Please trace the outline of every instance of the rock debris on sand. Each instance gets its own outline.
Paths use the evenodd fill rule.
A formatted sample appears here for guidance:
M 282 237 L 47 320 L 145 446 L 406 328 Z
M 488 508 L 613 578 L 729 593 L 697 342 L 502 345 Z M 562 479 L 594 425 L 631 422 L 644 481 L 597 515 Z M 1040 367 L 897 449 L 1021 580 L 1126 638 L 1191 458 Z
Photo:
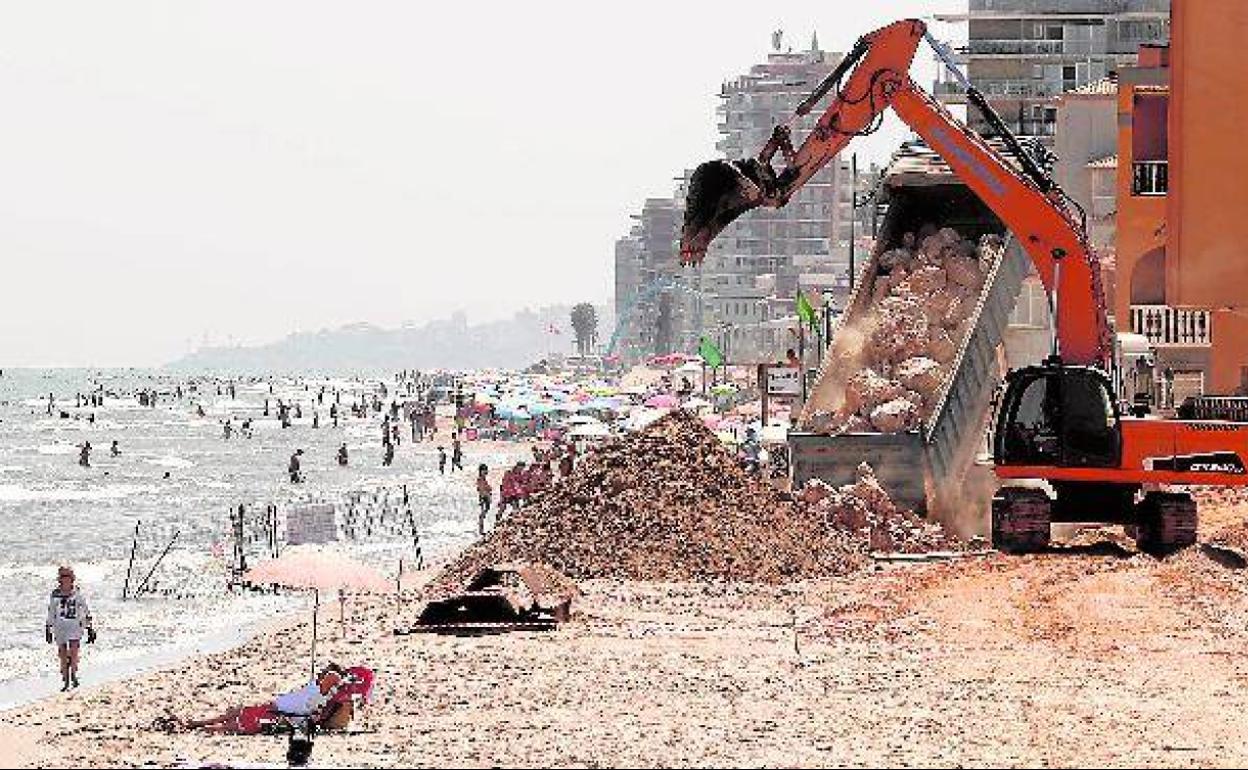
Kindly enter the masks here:
M 849 572 L 864 565 L 873 540 L 906 543 L 916 549 L 921 541 L 910 532 L 924 530 L 916 516 L 897 509 L 866 468 L 856 484 L 835 490 L 789 494 L 777 490 L 742 470 L 729 450 L 695 416 L 678 410 L 639 432 L 618 439 L 586 455 L 571 476 L 502 522 L 486 539 L 466 551 L 433 583 L 432 594 L 458 589 L 480 569 L 491 564 L 520 561 L 545 563 L 575 579 L 612 578 L 657 581 L 744 581 L 774 583 Z
M 895 504 L 879 483 L 870 465 L 864 462 L 858 465 L 855 483 L 834 488 L 817 480 L 809 481 L 799 495 L 802 501 L 819 515 L 829 527 L 850 533 L 856 546 L 865 546 L 872 551 L 918 553 L 936 550 L 956 550 L 965 547 L 965 543 L 950 535 L 939 524 L 922 518 Z

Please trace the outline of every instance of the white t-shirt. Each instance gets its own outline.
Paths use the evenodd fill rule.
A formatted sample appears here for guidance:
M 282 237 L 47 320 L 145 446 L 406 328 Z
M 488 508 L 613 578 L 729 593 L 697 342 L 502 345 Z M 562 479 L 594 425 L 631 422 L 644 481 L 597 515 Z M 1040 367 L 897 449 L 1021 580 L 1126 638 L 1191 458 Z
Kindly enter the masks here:
M 52 591 L 49 603 L 46 623 L 48 628 L 52 630 L 55 638 L 60 642 L 79 640 L 83 635 L 83 630 L 91 626 L 91 614 L 85 597 L 76 586 L 69 594 L 62 594 L 59 588 Z
M 324 699 L 318 684 L 314 681 L 301 688 L 290 692 L 278 695 L 274 700 L 274 706 L 279 712 L 301 715 L 310 715 L 318 709 Z

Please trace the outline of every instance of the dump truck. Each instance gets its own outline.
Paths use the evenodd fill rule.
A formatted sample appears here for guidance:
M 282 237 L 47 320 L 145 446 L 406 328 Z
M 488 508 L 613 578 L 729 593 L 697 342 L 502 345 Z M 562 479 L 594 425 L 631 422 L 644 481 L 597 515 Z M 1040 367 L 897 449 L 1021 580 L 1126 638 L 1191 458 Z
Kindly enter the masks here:
M 886 207 L 871 256 L 859 275 L 846 306 L 833 331 L 832 351 L 827 355 L 805 405 L 798 427 L 789 437 L 793 485 L 799 486 L 814 478 L 833 485 L 851 484 L 859 462 L 871 463 L 880 482 L 898 502 L 925 513 L 946 496 L 946 489 L 962 482 L 982 448 L 992 397 L 1003 375 L 998 349 L 1028 266 L 1027 257 L 1010 236 L 1003 222 L 934 154 L 921 143 L 911 143 L 900 150 L 882 174 L 880 194 Z M 845 357 L 833 354 L 838 344 L 846 344 L 836 333 L 842 327 L 853 327 L 873 311 L 877 278 L 888 271 L 880 266 L 880 256 L 901 244 L 903 235 L 932 227 L 949 227 L 975 242 L 987 234 L 1001 237 L 962 338 L 954 341 L 958 349 L 950 373 L 936 395 L 936 406 L 920 427 L 899 433 L 849 432 L 832 435 L 807 430 L 815 413 L 833 406 L 851 373 L 836 366 Z

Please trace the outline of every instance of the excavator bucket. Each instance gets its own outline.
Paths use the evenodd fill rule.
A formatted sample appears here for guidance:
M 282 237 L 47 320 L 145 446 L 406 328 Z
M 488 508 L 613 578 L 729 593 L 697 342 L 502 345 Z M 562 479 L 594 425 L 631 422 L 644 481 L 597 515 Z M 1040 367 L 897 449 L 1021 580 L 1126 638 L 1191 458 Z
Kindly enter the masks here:
M 695 169 L 690 179 L 680 243 L 681 264 L 700 264 L 711 242 L 721 231 L 742 214 L 760 205 L 763 197 L 756 160 L 738 161 L 714 160 L 702 164 Z

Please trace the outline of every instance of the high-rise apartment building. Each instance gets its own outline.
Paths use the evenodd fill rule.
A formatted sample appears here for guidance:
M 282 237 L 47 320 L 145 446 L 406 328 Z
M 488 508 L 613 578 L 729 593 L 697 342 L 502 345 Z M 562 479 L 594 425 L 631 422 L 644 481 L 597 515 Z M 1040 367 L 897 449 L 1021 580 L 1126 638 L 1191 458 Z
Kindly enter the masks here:
M 848 219 L 851 205 L 846 160 L 829 163 L 781 209 L 760 208 L 747 213 L 723 231 L 710 247 L 701 276 L 702 303 L 701 322 L 704 329 L 734 340 L 738 360 L 769 359 L 776 355 L 775 310 L 779 303 L 768 298 L 793 298 L 803 280 L 821 291 L 847 287 Z M 838 63 L 842 55 L 821 50 L 815 37 L 806 51 L 781 51 L 781 39 L 776 35 L 766 61 L 752 67 L 749 72 L 723 84 L 719 109 L 721 138 L 716 147 L 729 159 L 744 159 L 757 154 L 770 137 L 774 126 L 791 121 L 797 106 Z M 801 145 L 821 115 L 820 108 L 792 123 L 794 145 Z
M 682 212 L 673 198 L 647 198 L 638 214 L 633 215 L 634 224 L 628 235 L 617 240 L 615 251 L 615 312 L 618 330 L 612 337 L 613 354 L 630 363 L 652 355 L 659 355 L 686 349 L 691 317 L 692 274 L 679 266 L 676 243 Z
M 967 12 L 937 15 L 938 21 L 966 23 L 967 45 L 958 55 L 970 78 L 1015 134 L 1050 138 L 1055 132 L 1058 112 L 1053 97 L 1084 87 L 1135 63 L 1140 44 L 1165 43 L 1169 38 L 1170 0 L 968 0 Z M 965 103 L 959 87 L 943 75 L 936 85 L 936 95 L 951 103 Z M 972 108 L 967 116 L 971 126 L 978 131 L 988 130 L 982 119 Z

